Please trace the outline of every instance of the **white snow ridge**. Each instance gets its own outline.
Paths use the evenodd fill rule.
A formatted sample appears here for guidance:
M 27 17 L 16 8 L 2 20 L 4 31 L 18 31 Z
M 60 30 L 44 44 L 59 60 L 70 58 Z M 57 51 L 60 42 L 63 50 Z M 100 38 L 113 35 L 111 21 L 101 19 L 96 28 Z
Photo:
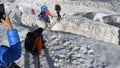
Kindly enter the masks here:
M 22 47 L 22 53 L 21 58 L 16 61 L 15 62 L 22 68 L 120 68 L 120 39 L 120 1 L 118 0 L 0 0 L 0 3 L 4 3 L 6 12 L 8 13 L 14 28 L 17 29 L 19 34 Z M 44 45 L 46 48 L 41 51 L 43 52 L 39 55 L 39 59 L 38 60 L 38 56 L 33 56 L 25 50 L 24 46 L 25 38 L 27 32 L 32 31 L 38 28 L 38 27 L 42 27 L 44 29 L 43 34 L 43 38 L 46 42 Z M 45 21 L 39 20 L 38 15 L 41 11 L 40 6 L 44 4 L 48 6 L 49 11 L 53 14 L 53 17 L 49 17 L 51 22 L 50 21 L 49 28 L 47 25 Z M 0 45 L 9 45 L 7 41 L 6 32 L 7 28 L 5 27 L 1 24 L 0 27 Z M 57 22 L 57 15 L 55 9 L 55 3 L 60 4 L 62 10 L 61 11 L 61 20 Z M 31 14 L 31 9 L 35 9 L 35 15 Z M 40 65 L 40 67 L 37 66 Z

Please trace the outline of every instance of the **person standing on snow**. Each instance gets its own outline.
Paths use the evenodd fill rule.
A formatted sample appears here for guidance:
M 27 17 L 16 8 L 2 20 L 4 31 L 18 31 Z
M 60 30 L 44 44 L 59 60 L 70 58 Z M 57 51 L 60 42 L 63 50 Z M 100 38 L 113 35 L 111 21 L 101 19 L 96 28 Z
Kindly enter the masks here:
M 34 9 L 31 9 L 31 12 L 34 16 L 35 14 L 35 13 Z
M 25 43 L 24 42 L 26 51 L 31 53 L 32 55 L 41 54 L 42 50 L 42 49 L 46 48 L 42 45 L 46 42 L 43 40 L 43 33 L 42 35 L 43 29 L 44 28 L 39 28 L 31 32 L 29 32 L 26 34 Z
M 56 3 L 55 8 L 58 18 L 57 17 L 58 21 L 61 17 L 60 13 L 61 9 L 60 5 L 58 3 L 57 5 Z
M 8 30 L 7 33 L 8 41 L 10 46 L 9 47 L 4 45 L 1 45 L 0 48 L 0 68 L 2 68 L 21 68 L 17 66 L 17 67 L 15 66 L 17 65 L 13 62 L 15 61 L 21 57 L 21 45 L 18 33 L 16 29 L 13 29 L 12 25 L 9 18 L 8 14 L 6 12 L 5 17 L 6 15 L 5 20 L 3 19 L 1 19 L 2 25 L 3 23 L 6 27 L 7 25 Z
M 41 12 L 38 16 L 38 17 L 43 18 L 46 22 L 50 23 L 50 20 L 48 16 L 54 17 L 53 16 L 49 10 L 48 9 L 46 5 L 42 5 L 41 8 Z

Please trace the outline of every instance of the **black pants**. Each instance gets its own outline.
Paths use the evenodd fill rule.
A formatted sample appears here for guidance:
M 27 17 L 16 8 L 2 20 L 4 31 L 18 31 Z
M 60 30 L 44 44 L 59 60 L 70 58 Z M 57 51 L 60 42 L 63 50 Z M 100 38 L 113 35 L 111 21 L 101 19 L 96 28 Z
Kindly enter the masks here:
M 61 18 L 60 11 L 57 11 L 57 15 L 59 19 L 60 16 Z
M 16 63 L 12 62 L 13 63 L 7 64 L 5 65 L 0 67 L 1 68 L 20 68 Z

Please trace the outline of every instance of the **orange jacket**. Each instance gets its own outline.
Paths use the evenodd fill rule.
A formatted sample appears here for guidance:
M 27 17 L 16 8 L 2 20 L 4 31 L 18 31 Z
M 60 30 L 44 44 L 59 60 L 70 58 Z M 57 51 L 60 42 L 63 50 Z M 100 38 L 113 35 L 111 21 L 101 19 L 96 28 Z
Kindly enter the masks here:
M 42 37 L 40 36 L 36 38 L 33 49 L 31 50 L 37 49 L 38 54 L 41 54 L 42 50 Z
M 46 11 L 46 16 L 53 16 L 49 10 L 47 13 Z

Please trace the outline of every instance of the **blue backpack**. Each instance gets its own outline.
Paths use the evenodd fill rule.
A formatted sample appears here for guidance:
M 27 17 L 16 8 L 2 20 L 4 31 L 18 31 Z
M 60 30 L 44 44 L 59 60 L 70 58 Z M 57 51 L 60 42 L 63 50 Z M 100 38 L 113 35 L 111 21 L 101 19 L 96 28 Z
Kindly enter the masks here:
M 41 12 L 47 12 L 48 10 L 46 5 L 42 5 L 41 8 Z

